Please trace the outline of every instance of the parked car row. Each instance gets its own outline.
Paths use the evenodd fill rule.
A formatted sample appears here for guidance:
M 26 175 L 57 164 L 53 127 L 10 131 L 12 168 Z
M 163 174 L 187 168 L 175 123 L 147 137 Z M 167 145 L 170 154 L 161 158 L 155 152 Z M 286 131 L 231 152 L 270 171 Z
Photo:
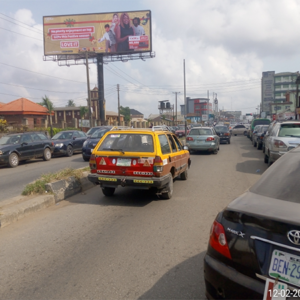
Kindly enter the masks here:
M 300 223 L 299 219 L 300 187 L 298 180 L 300 173 L 300 122 L 293 120 L 281 122 L 273 122 L 256 119 L 248 135 L 252 142 L 253 146 L 263 150 L 265 154 L 265 162 L 271 164 L 275 161 L 251 188 L 232 202 L 216 216 L 211 228 L 207 252 L 204 258 L 204 274 L 206 289 L 206 298 L 211 299 L 284 299 L 299 298 L 300 282 Z
M 258 149 L 262 149 L 264 156 L 264 162 L 270 165 L 283 155 L 292 149 L 300 145 L 300 121 L 292 120 L 280 122 L 275 121 L 268 125 L 256 125 L 251 135 L 252 145 Z

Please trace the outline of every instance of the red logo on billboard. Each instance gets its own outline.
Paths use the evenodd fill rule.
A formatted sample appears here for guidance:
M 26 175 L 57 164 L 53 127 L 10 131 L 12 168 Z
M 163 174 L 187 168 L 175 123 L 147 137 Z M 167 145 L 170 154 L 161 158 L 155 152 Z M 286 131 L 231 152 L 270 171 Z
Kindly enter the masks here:
M 60 43 L 60 47 L 63 48 L 78 48 L 79 46 L 79 42 L 77 41 L 61 41 Z

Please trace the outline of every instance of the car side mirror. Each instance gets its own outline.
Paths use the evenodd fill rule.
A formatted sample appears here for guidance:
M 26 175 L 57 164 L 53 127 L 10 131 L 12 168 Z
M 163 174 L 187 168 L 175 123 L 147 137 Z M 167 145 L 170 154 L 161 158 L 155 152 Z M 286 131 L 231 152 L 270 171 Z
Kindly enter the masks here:
M 188 150 L 188 147 L 186 146 L 183 147 L 184 150 Z

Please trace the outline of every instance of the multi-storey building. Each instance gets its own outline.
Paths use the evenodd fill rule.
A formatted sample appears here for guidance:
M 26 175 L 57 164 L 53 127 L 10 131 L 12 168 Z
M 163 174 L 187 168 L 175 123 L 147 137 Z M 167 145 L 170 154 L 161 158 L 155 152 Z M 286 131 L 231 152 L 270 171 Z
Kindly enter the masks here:
M 191 122 L 199 122 L 204 120 L 208 120 L 210 114 L 212 114 L 212 104 L 208 98 L 191 98 L 187 97 L 187 109 L 186 116 L 187 114 L 187 119 L 191 120 Z M 181 105 L 181 114 L 185 116 L 185 105 Z
M 294 92 L 296 89 L 296 80 L 299 75 L 299 72 L 287 72 L 275 73 L 275 71 L 262 72 L 262 81 L 261 90 L 262 94 L 261 101 L 262 112 L 266 112 L 267 114 L 271 114 L 271 104 L 276 104 L 281 103 L 286 101 L 286 94 L 290 92 Z

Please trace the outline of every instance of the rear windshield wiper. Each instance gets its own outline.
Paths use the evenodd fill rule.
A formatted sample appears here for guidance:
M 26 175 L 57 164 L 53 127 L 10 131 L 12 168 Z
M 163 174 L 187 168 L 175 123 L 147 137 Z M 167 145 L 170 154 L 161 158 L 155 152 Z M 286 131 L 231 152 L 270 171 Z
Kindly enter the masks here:
M 123 154 L 125 154 L 125 152 L 121 149 L 105 148 L 103 148 L 103 150 L 116 151 L 118 151 L 122 153 Z

